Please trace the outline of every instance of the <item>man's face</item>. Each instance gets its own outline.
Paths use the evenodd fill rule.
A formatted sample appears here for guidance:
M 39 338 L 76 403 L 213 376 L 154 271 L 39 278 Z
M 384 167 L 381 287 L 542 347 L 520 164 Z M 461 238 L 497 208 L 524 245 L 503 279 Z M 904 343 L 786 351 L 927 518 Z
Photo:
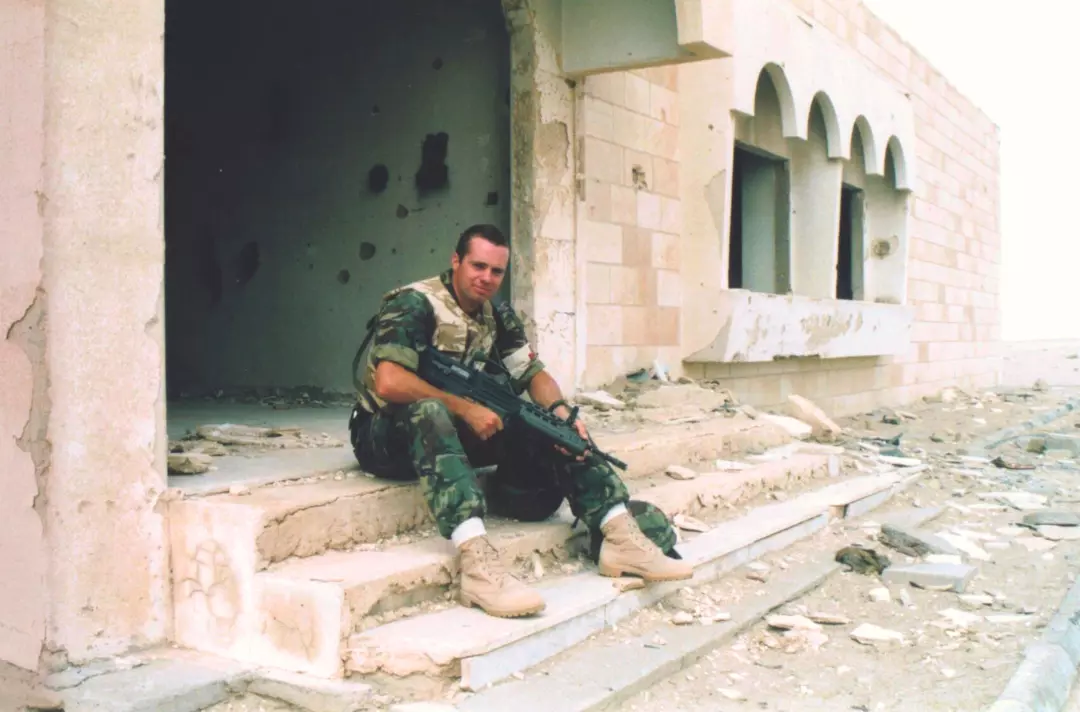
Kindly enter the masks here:
M 505 275 L 509 257 L 509 249 L 504 246 L 498 246 L 480 237 L 473 237 L 468 244 L 468 251 L 464 258 L 459 258 L 456 252 L 452 255 L 453 285 L 459 301 L 464 308 L 474 308 L 493 297 L 500 287 Z

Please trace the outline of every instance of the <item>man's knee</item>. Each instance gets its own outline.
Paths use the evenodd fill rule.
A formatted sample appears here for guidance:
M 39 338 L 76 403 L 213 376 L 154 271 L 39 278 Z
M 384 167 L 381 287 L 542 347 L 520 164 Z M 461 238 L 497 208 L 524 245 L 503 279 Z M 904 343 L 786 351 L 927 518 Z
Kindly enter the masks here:
M 449 410 L 441 401 L 432 398 L 419 400 L 406 406 L 409 422 L 414 425 L 442 431 L 448 429 L 453 430 L 453 420 Z

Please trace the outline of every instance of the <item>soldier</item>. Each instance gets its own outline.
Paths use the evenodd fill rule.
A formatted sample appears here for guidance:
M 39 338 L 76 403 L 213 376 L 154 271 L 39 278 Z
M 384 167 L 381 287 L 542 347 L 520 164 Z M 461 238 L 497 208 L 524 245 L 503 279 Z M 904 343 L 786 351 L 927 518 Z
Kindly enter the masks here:
M 377 476 L 400 480 L 417 478 L 441 534 L 452 541 L 460 554 L 461 602 L 502 618 L 535 614 L 546 607 L 542 597 L 509 574 L 487 536 L 484 521 L 490 497 L 493 512 L 531 520 L 546 518 L 568 497 L 573 513 L 602 538 L 598 558 L 600 573 L 605 576 L 638 575 L 650 582 L 691 578 L 692 566 L 666 554 L 645 535 L 627 508 L 628 490 L 607 464 L 572 458 L 526 433 L 507 431 L 498 415 L 482 405 L 445 393 L 416 376 L 421 351 L 430 347 L 470 364 L 496 358 L 502 362 L 511 388 L 519 395 L 527 391 L 533 402 L 564 418 L 570 417 L 559 387 L 529 345 L 522 322 L 508 304 L 492 302 L 506 274 L 509 252 L 506 237 L 493 225 L 475 225 L 461 233 L 448 272 L 389 292 L 384 298 L 350 424 L 354 449 L 361 466 Z M 498 464 L 487 498 L 473 467 Z M 588 434 L 580 418 L 574 424 L 583 438 Z

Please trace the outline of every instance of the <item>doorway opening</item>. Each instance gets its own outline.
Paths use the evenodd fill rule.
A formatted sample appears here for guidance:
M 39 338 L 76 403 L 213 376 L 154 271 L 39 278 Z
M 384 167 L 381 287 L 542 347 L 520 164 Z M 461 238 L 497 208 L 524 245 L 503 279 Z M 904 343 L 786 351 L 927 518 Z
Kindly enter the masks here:
M 334 1 L 306 4 L 274 0 L 254 5 L 193 0 L 166 0 L 165 251 L 167 426 L 172 440 L 206 423 L 242 423 L 259 426 L 296 425 L 347 443 L 347 416 L 354 397 L 350 364 L 385 291 L 447 270 L 458 234 L 471 223 L 492 223 L 510 235 L 510 44 L 500 0 L 405 0 L 382 4 Z

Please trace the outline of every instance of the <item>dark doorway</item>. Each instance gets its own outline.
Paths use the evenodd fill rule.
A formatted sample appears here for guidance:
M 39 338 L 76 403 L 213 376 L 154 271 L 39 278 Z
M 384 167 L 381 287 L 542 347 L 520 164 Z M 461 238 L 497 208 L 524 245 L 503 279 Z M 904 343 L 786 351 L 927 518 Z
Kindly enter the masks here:
M 790 249 L 789 245 L 790 199 L 788 162 L 780 158 L 737 145 L 734 152 L 729 247 L 728 288 L 743 288 L 759 292 L 783 294 L 790 288 Z

